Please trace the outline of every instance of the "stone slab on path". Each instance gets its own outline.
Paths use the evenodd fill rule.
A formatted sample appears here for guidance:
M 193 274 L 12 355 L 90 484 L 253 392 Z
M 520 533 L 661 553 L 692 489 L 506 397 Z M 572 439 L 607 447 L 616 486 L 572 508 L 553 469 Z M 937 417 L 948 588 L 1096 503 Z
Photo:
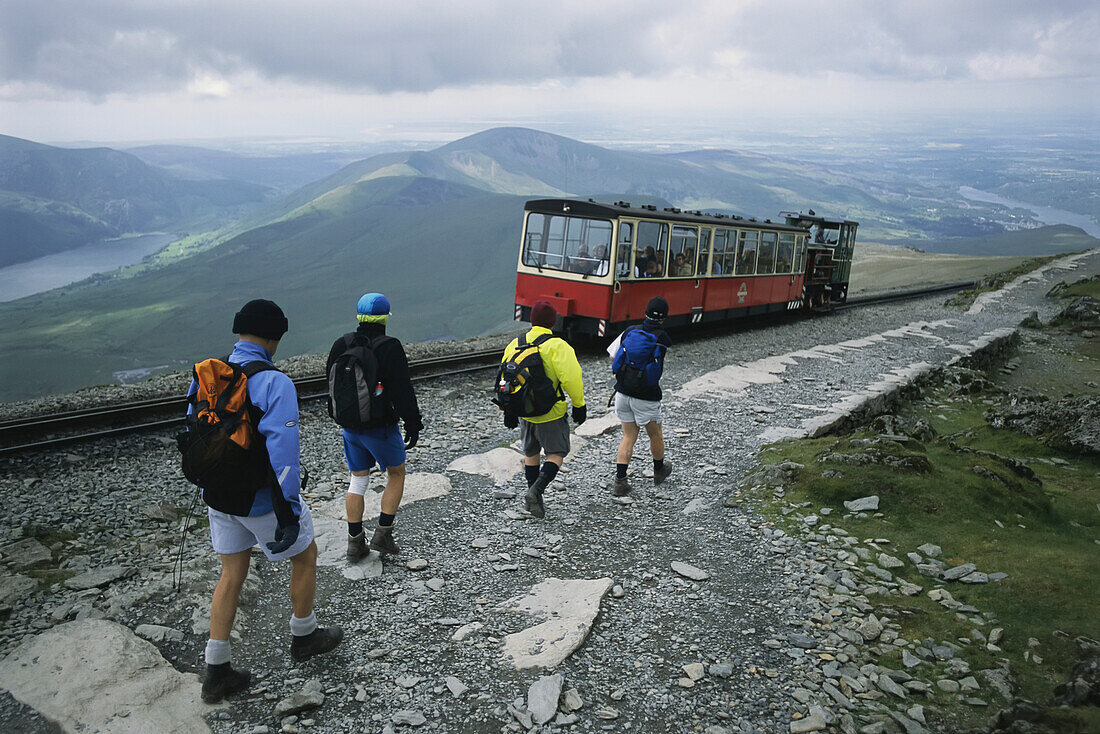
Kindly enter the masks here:
M 593 437 L 610 433 L 621 426 L 621 422 L 613 411 L 602 416 L 591 418 L 585 421 L 582 425 L 575 427 L 574 431 L 577 436 L 588 437 Z
M 124 626 L 105 620 L 85 620 L 61 625 L 25 641 L 0 663 L 0 685 L 21 702 L 60 724 L 66 731 L 98 731 L 125 734 L 210 732 L 202 716 L 212 709 L 200 701 L 201 684 L 197 676 L 178 672 L 164 659 L 153 645 L 141 639 Z
M 315 538 L 318 548 L 318 566 L 343 566 L 342 574 L 348 579 L 357 581 L 380 576 L 382 572 L 382 563 L 379 554 L 373 551 L 358 564 L 348 565 L 346 557 L 347 545 L 347 527 L 344 495 L 312 509 Z M 432 473 L 407 473 L 401 506 L 405 507 L 415 502 L 427 500 L 447 495 L 451 490 L 451 483 L 445 475 Z M 373 523 L 380 511 L 383 484 L 381 480 L 372 478 L 372 483 L 378 483 L 364 495 L 364 525 L 368 540 L 373 531 Z
M 473 454 L 460 457 L 451 462 L 445 471 L 452 472 L 458 472 L 489 477 L 496 485 L 505 485 L 520 472 L 522 461 L 522 455 L 513 449 L 500 447 L 481 454 Z
M 587 580 L 547 578 L 535 585 L 527 595 L 510 599 L 499 606 L 497 610 L 524 613 L 545 621 L 505 637 L 502 653 L 504 659 L 517 669 L 552 668 L 558 665 L 584 642 L 599 611 L 601 601 L 612 587 L 612 579 L 606 578 Z

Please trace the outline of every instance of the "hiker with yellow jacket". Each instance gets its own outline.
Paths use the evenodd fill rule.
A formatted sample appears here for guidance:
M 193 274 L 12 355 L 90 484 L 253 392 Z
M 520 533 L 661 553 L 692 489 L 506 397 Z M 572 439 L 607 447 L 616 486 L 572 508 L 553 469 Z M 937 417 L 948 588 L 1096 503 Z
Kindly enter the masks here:
M 566 394 L 572 404 L 571 416 L 576 425 L 582 424 L 587 417 L 581 368 L 573 348 L 563 339 L 551 333 L 557 318 L 557 312 L 547 300 L 538 300 L 533 305 L 530 317 L 532 328 L 524 335 L 514 340 L 506 347 L 502 360 L 501 385 L 507 380 L 507 367 L 519 360 L 528 365 L 527 353 L 536 351 L 541 361 L 541 368 L 534 364 L 535 378 L 530 381 L 542 380 L 540 372 L 545 375 L 543 398 L 528 402 L 526 410 L 504 405 L 504 424 L 511 429 L 519 426 L 528 489 L 524 501 L 526 511 L 539 519 L 545 516 L 543 493 L 556 475 L 570 449 L 570 431 L 567 419 Z M 548 409 L 533 416 L 528 413 L 548 405 Z M 540 458 L 544 451 L 547 457 L 540 467 Z

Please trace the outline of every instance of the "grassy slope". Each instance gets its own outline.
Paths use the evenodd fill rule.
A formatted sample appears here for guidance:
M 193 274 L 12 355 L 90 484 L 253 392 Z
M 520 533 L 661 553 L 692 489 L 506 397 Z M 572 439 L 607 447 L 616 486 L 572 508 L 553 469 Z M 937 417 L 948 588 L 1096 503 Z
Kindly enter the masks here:
M 195 258 L 126 280 L 67 288 L 0 305 L 0 314 L 9 326 L 0 335 L 0 399 L 7 400 L 112 381 L 113 371 L 189 360 L 228 348 L 232 315 L 248 298 L 263 297 L 277 300 L 287 313 L 292 327 L 280 348 L 283 355 L 326 351 L 336 336 L 354 327 L 354 303 L 365 290 L 384 290 L 394 305 L 393 334 L 413 341 L 481 331 L 494 314 L 509 314 L 514 290 L 515 244 L 518 240 L 522 200 L 420 179 L 406 179 L 404 188 L 391 180 L 364 183 L 340 202 L 341 214 L 310 212 L 242 235 Z
M 1100 619 L 1096 614 L 1095 580 L 1100 574 L 1100 557 L 1095 548 L 1100 533 L 1100 457 L 1069 454 L 1051 448 L 1041 440 L 989 427 L 982 415 L 991 403 L 1007 400 L 999 391 L 964 396 L 941 389 L 902 413 L 903 417 L 928 419 L 941 437 L 925 443 L 883 444 L 894 455 L 926 458 L 933 469 L 927 472 L 901 471 L 878 465 L 858 467 L 819 460 L 825 454 L 867 451 L 850 440 L 875 436 L 866 430 L 851 437 L 831 437 L 775 445 L 765 452 L 767 462 L 790 458 L 806 466 L 785 499 L 842 509 L 842 502 L 872 493 L 880 495 L 882 516 L 840 520 L 836 523 L 861 538 L 889 537 L 890 553 L 900 557 L 927 542 L 942 545 L 947 566 L 971 561 L 982 571 L 1007 571 L 1009 579 L 985 585 L 946 584 L 957 600 L 994 613 L 1006 633 L 999 654 L 974 644 L 963 649 L 974 670 L 997 666 L 1001 657 L 1008 659 L 1024 699 L 1049 701 L 1054 686 L 1065 680 L 1076 659 L 1075 636 L 1100 637 Z M 1011 376 L 995 375 L 1000 382 L 1031 387 L 1049 385 L 1056 395 L 1087 392 L 1100 377 L 1100 347 L 1088 340 L 1075 340 L 1073 348 L 1024 347 L 1019 368 Z M 974 625 L 948 612 L 925 596 L 871 599 L 901 610 L 903 639 L 955 640 L 968 637 Z M 1019 478 L 998 461 L 951 449 L 950 443 L 1025 460 L 1043 484 Z M 1095 731 L 1100 722 L 1100 711 L 1088 709 L 1063 714 L 1065 731 Z M 948 709 L 962 721 L 986 716 L 955 704 L 954 697 L 938 692 L 934 704 Z M 929 589 L 935 585 L 908 564 L 897 574 Z M 991 480 L 973 472 L 976 465 L 994 472 L 1000 480 Z M 899 653 L 889 653 L 882 662 L 899 669 Z M 1042 663 L 1024 660 L 1025 651 L 1040 655 Z M 821 476 L 827 468 L 842 473 L 840 477 Z M 1029 637 L 1040 641 L 1034 649 L 1028 645 Z

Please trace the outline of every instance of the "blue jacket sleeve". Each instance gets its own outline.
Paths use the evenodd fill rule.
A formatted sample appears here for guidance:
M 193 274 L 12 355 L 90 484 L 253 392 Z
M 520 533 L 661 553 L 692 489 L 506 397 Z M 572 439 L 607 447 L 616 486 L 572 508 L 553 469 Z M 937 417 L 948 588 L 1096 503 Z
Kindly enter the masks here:
M 300 462 L 299 453 L 300 445 L 298 421 L 299 417 L 296 392 L 292 380 L 286 375 L 280 372 L 271 371 L 257 374 L 271 377 L 263 381 L 260 390 L 249 393 L 253 403 L 265 413 L 256 428 L 266 438 L 266 446 L 278 485 L 296 517 L 301 516 L 300 483 Z M 250 387 L 256 377 L 249 379 Z

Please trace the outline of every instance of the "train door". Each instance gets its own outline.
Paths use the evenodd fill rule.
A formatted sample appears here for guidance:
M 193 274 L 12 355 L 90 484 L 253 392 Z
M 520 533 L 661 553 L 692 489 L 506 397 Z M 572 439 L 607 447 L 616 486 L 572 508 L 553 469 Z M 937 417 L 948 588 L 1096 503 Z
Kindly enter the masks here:
M 705 248 L 709 250 L 710 238 L 710 230 L 696 225 L 672 225 L 667 273 L 668 281 L 664 286 L 664 295 L 670 306 L 670 316 L 687 315 L 691 323 L 700 320 L 704 303 L 705 279 L 696 274 L 699 253 Z
M 736 248 L 736 238 L 734 229 L 716 228 L 714 232 L 712 254 L 710 269 L 710 278 L 705 282 L 704 309 L 708 313 L 727 309 L 731 307 L 734 296 L 729 279 L 733 277 L 732 269 Z

